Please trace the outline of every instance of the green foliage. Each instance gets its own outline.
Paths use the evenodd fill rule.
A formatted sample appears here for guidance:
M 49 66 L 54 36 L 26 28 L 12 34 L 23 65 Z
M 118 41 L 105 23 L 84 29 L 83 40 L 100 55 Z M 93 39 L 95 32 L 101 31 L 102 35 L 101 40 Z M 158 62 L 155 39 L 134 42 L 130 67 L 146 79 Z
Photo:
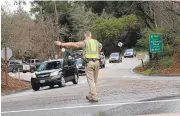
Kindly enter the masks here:
M 71 38 L 74 38 L 77 42 L 77 40 L 81 40 L 82 39 L 84 35 L 83 36 L 83 32 L 91 29 L 91 27 L 96 19 L 97 19 L 97 15 L 95 14 L 90 10 L 86 11 L 87 10 L 83 7 L 85 6 L 76 5 L 78 6 L 74 6 L 73 8 L 74 9 L 70 11 L 70 16 L 69 20 L 71 21 L 71 34 L 72 34 Z
M 35 1 L 31 2 L 31 4 L 32 8 L 31 8 L 30 12 L 36 15 L 37 18 L 40 14 L 40 8 L 42 8 L 43 15 L 44 14 L 53 14 L 54 12 L 53 5 L 53 1 Z M 56 1 L 56 3 L 57 11 L 61 13 L 65 13 L 69 12 L 69 11 L 71 8 L 71 3 L 70 3 L 66 1 Z
M 134 12 L 135 7 L 132 7 L 132 5 L 135 6 L 134 3 L 136 2 L 132 1 L 86 1 L 82 2 L 83 1 L 77 3 L 84 3 L 87 8 L 91 8 L 93 12 L 98 14 L 100 15 L 103 11 L 104 10 L 109 14 L 113 14 L 114 17 L 121 17 L 121 16 L 130 14 Z
M 122 33 L 122 32 L 135 27 L 137 23 L 137 19 L 135 15 L 131 14 L 131 15 L 124 16 L 120 18 L 107 18 L 109 19 L 104 18 L 100 18 L 96 19 L 95 23 L 93 24 L 92 29 L 93 34 L 95 34 L 95 37 L 99 39 L 100 40 L 111 38 L 115 38 L 119 37 Z
M 96 13 L 100 15 L 103 11 L 104 8 L 106 7 L 107 3 L 106 1 L 80 1 L 76 3 L 82 3 L 87 7 L 85 8 L 92 9 L 92 12 Z
M 167 68 L 171 66 L 173 62 L 172 58 L 170 57 L 166 57 L 162 58 L 159 62 L 161 67 L 163 67 Z
M 153 68 L 149 68 L 143 72 L 146 74 L 151 74 Z
M 173 51 L 173 47 L 171 45 L 167 44 L 165 46 L 164 44 L 163 51 L 164 52 L 159 53 L 160 58 L 162 58 L 168 56 L 172 56 Z
M 176 36 L 176 38 L 174 40 L 173 45 L 175 46 L 180 45 L 180 36 Z

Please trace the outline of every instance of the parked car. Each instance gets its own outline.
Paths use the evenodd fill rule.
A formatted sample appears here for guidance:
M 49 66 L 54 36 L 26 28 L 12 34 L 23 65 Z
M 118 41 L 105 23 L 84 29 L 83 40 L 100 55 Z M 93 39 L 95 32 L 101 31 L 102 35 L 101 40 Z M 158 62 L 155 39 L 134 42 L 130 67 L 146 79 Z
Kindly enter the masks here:
M 80 73 L 82 73 L 80 74 L 85 73 L 85 66 L 82 58 L 78 58 L 77 60 L 76 58 L 76 66 L 79 74 Z
M 124 54 L 124 58 L 129 57 L 136 57 L 136 51 L 133 49 L 127 49 Z
M 105 68 L 105 65 L 106 61 L 105 56 L 103 52 L 100 52 L 100 68 Z
M 78 73 L 74 60 L 66 59 L 58 59 L 56 60 L 52 60 L 46 61 L 40 64 L 40 65 L 34 75 L 31 79 L 31 83 L 32 87 L 33 90 L 37 91 L 41 88 L 39 87 L 50 86 L 51 89 L 52 87 L 53 89 L 54 85 L 60 85 L 58 86 L 63 87 L 67 84 L 65 83 L 71 81 L 75 84 L 79 84 L 78 83 L 79 76 Z
M 111 54 L 109 58 L 109 63 L 114 62 L 122 62 L 122 58 L 120 54 L 121 53 L 115 52 L 117 53 L 111 53 Z
M 22 60 L 9 60 L 8 65 L 8 72 L 12 72 L 15 73 L 19 71 L 17 70 L 22 71 L 23 63 L 22 65 Z
M 13 72 L 14 73 L 18 72 L 18 70 L 21 72 L 29 72 L 33 73 L 35 71 L 34 66 L 31 66 L 24 61 L 20 60 L 10 60 L 8 63 L 8 72 Z
M 34 67 L 35 69 L 38 68 L 38 65 L 39 67 L 41 63 L 39 59 L 30 59 L 26 62 L 31 66 L 36 66 Z

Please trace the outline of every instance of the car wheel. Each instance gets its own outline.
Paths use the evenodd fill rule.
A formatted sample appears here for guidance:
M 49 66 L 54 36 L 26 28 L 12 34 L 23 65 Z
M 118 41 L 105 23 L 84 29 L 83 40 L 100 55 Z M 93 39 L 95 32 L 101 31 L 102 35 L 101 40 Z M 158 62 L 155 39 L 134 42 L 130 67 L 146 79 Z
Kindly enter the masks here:
M 77 73 L 75 74 L 74 75 L 74 79 L 73 82 L 72 80 L 73 84 L 78 84 L 78 81 L 79 77 Z
M 105 64 L 103 66 L 105 69 Z
M 124 58 L 126 58 L 125 55 Z
M 103 66 L 103 65 L 101 65 L 100 67 L 102 70 Z
M 26 71 L 23 71 L 23 73 L 26 73 Z
M 34 91 L 38 91 L 40 89 L 40 85 L 38 84 L 32 84 L 32 88 Z
M 54 88 L 54 85 L 50 85 L 50 87 L 49 85 L 50 89 Z
M 64 87 L 66 84 L 64 77 L 63 75 L 60 79 L 60 84 L 59 85 L 60 87 Z
M 18 72 L 18 69 L 17 68 L 13 68 L 12 72 L 14 73 Z

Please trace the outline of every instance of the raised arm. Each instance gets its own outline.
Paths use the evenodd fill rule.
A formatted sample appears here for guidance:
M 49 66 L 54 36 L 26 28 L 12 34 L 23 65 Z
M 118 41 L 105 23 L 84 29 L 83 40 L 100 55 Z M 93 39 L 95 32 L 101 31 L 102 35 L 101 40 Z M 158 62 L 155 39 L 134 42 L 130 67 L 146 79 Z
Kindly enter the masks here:
M 60 46 L 68 47 L 79 48 L 83 48 L 85 45 L 83 41 L 77 42 L 71 42 L 63 43 L 59 41 L 55 41 L 54 44 Z

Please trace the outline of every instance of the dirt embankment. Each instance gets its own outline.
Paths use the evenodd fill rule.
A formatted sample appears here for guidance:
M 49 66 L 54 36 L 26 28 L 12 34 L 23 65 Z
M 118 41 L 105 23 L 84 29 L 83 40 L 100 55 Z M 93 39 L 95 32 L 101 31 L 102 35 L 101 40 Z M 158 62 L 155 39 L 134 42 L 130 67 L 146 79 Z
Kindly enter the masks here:
M 27 82 L 21 80 L 15 79 L 9 76 L 8 77 L 8 85 L 6 86 L 5 72 L 1 72 L 1 93 L 5 93 L 10 92 L 16 90 L 20 90 L 26 88 L 30 86 L 30 84 L 31 83 Z
M 153 69 L 152 67 L 148 67 L 147 64 L 146 64 L 144 68 L 141 66 L 136 67 L 135 70 L 138 72 L 142 72 L 146 74 L 156 74 L 171 75 L 180 75 L 180 59 L 179 55 L 177 56 L 175 56 L 173 57 L 173 61 L 172 65 L 171 65 L 168 67 L 158 66 L 158 68 Z

